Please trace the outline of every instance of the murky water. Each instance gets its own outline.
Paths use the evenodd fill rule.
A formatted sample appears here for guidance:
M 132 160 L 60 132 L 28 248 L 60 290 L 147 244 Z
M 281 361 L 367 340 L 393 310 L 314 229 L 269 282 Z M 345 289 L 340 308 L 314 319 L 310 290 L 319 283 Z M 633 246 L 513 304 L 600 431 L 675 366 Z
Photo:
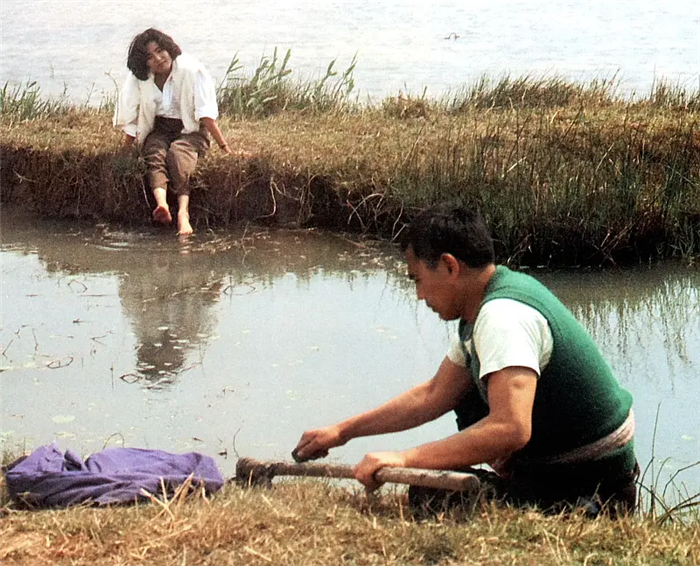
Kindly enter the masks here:
M 46 93 L 61 94 L 65 89 L 74 100 L 98 103 L 106 93 L 114 93 L 114 80 L 122 81 L 129 40 L 150 25 L 162 28 L 206 64 L 217 81 L 222 80 L 232 58 L 237 55 L 249 77 L 264 55 L 271 56 L 274 48 L 293 51 L 290 66 L 298 79 L 323 76 L 330 60 L 337 60 L 337 70 L 344 71 L 357 54 L 356 82 L 357 92 L 377 99 L 398 94 L 399 89 L 419 96 L 425 87 L 432 98 L 472 82 L 485 75 L 497 78 L 503 75 L 559 76 L 574 81 L 617 78 L 622 94 L 649 94 L 654 82 L 663 79 L 693 91 L 700 86 L 700 4 L 695 0 L 497 0 L 383 0 L 377 3 L 366 0 L 236 0 L 151 0 L 146 4 L 136 0 L 3 0 L 0 6 L 2 13 L 2 49 L 0 53 L 0 83 L 37 80 Z
M 156 448 L 177 452 L 195 450 L 214 456 L 226 475 L 233 475 L 236 455 L 267 459 L 287 459 L 303 429 L 327 424 L 374 405 L 431 376 L 444 355 L 453 325 L 443 323 L 416 299 L 396 249 L 379 244 L 359 245 L 341 237 L 317 232 L 246 230 L 198 235 L 185 246 L 158 229 L 126 232 L 110 226 L 85 227 L 26 218 L 3 210 L 0 258 L 2 273 L 2 322 L 0 330 L 1 448 L 14 451 L 58 440 L 59 444 L 87 454 L 110 444 Z M 657 469 L 663 461 L 668 475 L 700 460 L 700 417 L 696 408 L 700 386 L 700 271 L 675 264 L 618 271 L 538 273 L 586 323 L 626 387 L 635 395 L 640 463 L 644 466 L 655 456 Z M 405 447 L 451 433 L 455 422 L 450 415 L 412 432 L 354 441 L 331 454 L 336 461 L 352 463 L 368 450 Z M 682 471 L 679 477 L 694 492 L 700 491 L 700 469 Z

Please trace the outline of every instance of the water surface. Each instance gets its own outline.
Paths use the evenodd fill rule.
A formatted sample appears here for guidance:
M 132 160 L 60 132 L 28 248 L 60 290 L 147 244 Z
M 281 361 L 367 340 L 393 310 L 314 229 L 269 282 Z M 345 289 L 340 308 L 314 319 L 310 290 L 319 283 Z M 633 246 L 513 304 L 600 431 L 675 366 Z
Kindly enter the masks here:
M 358 63 L 355 73 L 357 92 L 375 99 L 396 95 L 400 89 L 419 96 L 426 87 L 428 96 L 437 96 L 488 75 L 496 78 L 505 75 L 559 76 L 575 82 L 617 78 L 621 94 L 648 94 L 656 80 L 664 80 L 696 91 L 700 85 L 700 4 L 695 0 L 490 0 L 384 0 L 375 3 L 368 0 L 288 0 L 282 3 L 271 0 L 152 0 L 145 4 L 137 0 L 3 0 L 0 6 L 2 13 L 2 48 L 0 56 L 0 83 L 36 80 L 48 94 L 61 94 L 65 89 L 74 100 L 98 103 L 123 78 L 128 44 L 133 36 L 151 25 L 163 29 L 206 64 L 219 82 L 236 54 L 250 77 L 263 55 L 271 56 L 274 48 L 292 51 L 291 68 L 298 79 L 323 76 L 330 60 L 337 60 L 337 71 L 346 69 L 356 54 Z
M 416 299 L 398 250 L 385 244 L 355 243 L 341 236 L 314 231 L 270 231 L 251 227 L 235 232 L 200 233 L 184 246 L 167 231 L 148 228 L 129 232 L 112 225 L 86 226 L 27 218 L 3 211 L 0 256 L 2 275 L 2 322 L 0 330 L 1 448 L 14 451 L 54 441 L 84 454 L 112 445 L 156 448 L 178 452 L 194 450 L 213 455 L 226 475 L 233 475 L 236 456 L 286 460 L 304 429 L 331 423 L 370 407 L 432 376 L 445 353 L 454 325 L 444 323 Z M 594 335 L 624 386 L 634 394 L 638 426 L 637 446 L 641 465 L 663 466 L 665 477 L 700 460 L 700 418 L 696 407 L 700 384 L 700 271 L 676 263 L 621 270 L 535 273 L 564 300 Z M 449 415 L 414 431 L 354 441 L 332 453 L 333 460 L 351 464 L 369 450 L 406 447 L 454 432 L 454 418 Z M 683 471 L 678 478 L 694 493 L 700 491 L 700 469 Z

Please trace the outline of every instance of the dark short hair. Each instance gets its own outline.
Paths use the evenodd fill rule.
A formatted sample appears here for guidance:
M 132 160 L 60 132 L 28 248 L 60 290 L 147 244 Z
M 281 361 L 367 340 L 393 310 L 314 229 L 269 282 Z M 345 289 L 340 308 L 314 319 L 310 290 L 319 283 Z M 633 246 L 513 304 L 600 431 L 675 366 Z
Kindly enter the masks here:
M 440 205 L 424 210 L 413 220 L 401 239 L 402 249 L 411 248 L 417 259 L 424 261 L 432 270 L 436 267 L 443 253 L 448 253 L 467 264 L 469 267 L 478 268 L 484 267 L 495 262 L 495 254 L 493 240 L 485 223 L 477 210 Z
M 139 80 L 146 81 L 149 75 L 149 69 L 147 64 L 148 56 L 147 47 L 149 43 L 154 42 L 162 49 L 168 52 L 174 61 L 182 52 L 181 48 L 175 43 L 172 37 L 154 28 L 149 28 L 134 37 L 130 45 L 127 60 L 127 67 Z

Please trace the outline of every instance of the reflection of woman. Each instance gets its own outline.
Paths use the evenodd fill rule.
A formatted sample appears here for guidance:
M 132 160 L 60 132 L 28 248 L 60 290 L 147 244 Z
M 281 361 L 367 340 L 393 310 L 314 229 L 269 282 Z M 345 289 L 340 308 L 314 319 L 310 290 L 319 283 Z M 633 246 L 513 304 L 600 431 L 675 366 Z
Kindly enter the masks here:
M 145 264 L 138 260 L 128 269 L 127 276 L 120 278 L 119 293 L 124 313 L 130 321 L 138 346 L 136 353 L 136 371 L 150 381 L 172 381 L 185 370 L 185 365 L 195 351 L 203 352 L 217 323 L 218 315 L 216 306 L 221 296 L 222 274 L 219 270 L 213 269 L 211 259 L 202 254 L 180 254 L 167 252 L 153 254 Z
M 136 36 L 130 45 L 127 62 L 130 73 L 120 93 L 114 117 L 114 125 L 122 127 L 126 135 L 125 146 L 130 147 L 136 142 L 142 149 L 148 169 L 148 180 L 156 201 L 153 217 L 158 223 L 169 224 L 172 220 L 167 201 L 167 187 L 177 194 L 178 206 L 178 234 L 187 235 L 193 232 L 189 219 L 189 179 L 195 168 L 198 157 L 205 153 L 210 143 L 209 132 L 222 150 L 229 154 L 230 150 L 216 122 L 218 115 L 215 86 L 209 72 L 195 58 L 183 53 L 171 37 L 151 27 Z

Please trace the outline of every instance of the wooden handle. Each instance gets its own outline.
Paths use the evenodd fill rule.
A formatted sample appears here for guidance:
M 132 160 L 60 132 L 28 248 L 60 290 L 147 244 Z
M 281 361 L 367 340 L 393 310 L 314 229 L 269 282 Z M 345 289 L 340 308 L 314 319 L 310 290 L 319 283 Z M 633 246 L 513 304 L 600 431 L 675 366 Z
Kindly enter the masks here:
M 243 458 L 238 461 L 236 468 L 236 479 L 247 483 L 258 484 L 266 481 L 270 482 L 274 476 L 295 476 L 318 477 L 353 479 L 352 466 L 341 464 L 295 463 L 280 461 L 260 461 L 250 458 Z M 396 483 L 429 487 L 454 491 L 476 491 L 480 485 L 480 481 L 476 475 L 468 473 L 449 471 L 408 468 L 384 467 L 377 471 L 375 475 L 378 481 L 384 483 Z

